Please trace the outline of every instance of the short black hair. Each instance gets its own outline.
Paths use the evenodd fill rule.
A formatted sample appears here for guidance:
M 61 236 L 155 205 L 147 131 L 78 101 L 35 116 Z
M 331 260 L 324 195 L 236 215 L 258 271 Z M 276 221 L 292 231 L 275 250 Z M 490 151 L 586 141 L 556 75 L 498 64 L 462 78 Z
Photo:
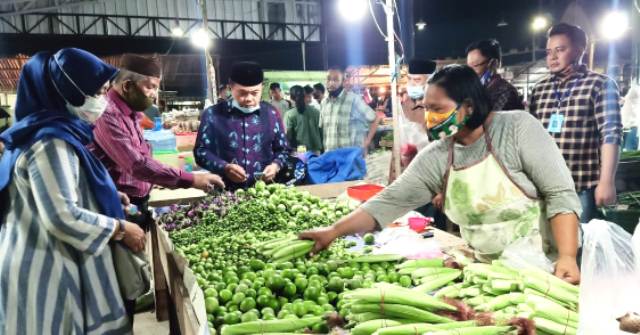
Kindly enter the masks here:
M 473 111 L 466 126 L 471 129 L 476 129 L 484 123 L 492 109 L 491 103 L 487 92 L 480 79 L 472 68 L 466 65 L 453 64 L 446 66 L 432 75 L 429 80 L 429 84 L 441 87 L 450 99 L 454 100 L 459 105 L 465 103 L 469 104 L 473 107 Z
M 575 46 L 581 48 L 585 50 L 587 46 L 588 40 L 587 36 L 584 30 L 578 26 L 565 23 L 558 23 L 550 28 L 547 33 L 547 37 L 549 38 L 556 35 L 565 35 L 571 42 Z
M 275 82 L 274 82 L 272 83 L 271 83 L 269 87 L 271 91 L 272 90 L 281 90 L 281 87 L 279 83 Z
M 468 45 L 466 49 L 466 54 L 467 54 L 474 50 L 478 50 L 482 55 L 488 59 L 495 59 L 499 62 L 501 62 L 501 56 L 502 56 L 500 43 L 495 39 L 486 39 L 482 40 L 476 41 Z
M 323 93 L 324 95 L 325 91 L 325 87 L 324 85 L 320 83 L 317 83 L 313 85 L 313 87 L 314 89 L 319 91 Z
M 290 88 L 289 92 L 291 97 L 295 104 L 296 108 L 297 109 L 299 113 L 304 113 L 305 108 L 305 104 L 304 100 L 305 96 L 305 91 L 303 87 L 299 85 L 295 85 Z
M 302 88 L 304 89 L 304 93 L 307 94 L 311 94 L 315 91 L 314 90 L 310 85 L 306 85 Z

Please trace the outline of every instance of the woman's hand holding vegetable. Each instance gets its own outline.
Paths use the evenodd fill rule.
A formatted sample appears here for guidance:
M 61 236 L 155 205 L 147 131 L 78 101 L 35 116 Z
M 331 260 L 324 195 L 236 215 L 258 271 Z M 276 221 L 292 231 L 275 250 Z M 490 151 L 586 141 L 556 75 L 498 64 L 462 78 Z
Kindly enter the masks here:
M 335 239 L 342 236 L 372 231 L 378 226 L 375 220 L 370 214 L 359 208 L 348 215 L 341 219 L 332 226 L 303 232 L 298 236 L 302 239 L 307 239 L 315 241 L 314 247 L 312 250 L 312 254 L 314 254 L 325 249 L 330 246 Z
M 319 252 L 329 247 L 334 240 L 339 237 L 334 227 L 335 226 L 330 226 L 307 231 L 301 233 L 298 238 L 302 239 L 313 240 L 315 243 L 311 252 L 311 255 L 314 255 Z

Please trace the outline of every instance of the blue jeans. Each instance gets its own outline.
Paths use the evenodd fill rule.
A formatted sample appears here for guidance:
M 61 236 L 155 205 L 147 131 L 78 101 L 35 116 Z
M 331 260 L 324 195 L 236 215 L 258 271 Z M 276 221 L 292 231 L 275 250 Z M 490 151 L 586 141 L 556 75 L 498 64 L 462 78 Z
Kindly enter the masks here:
M 582 214 L 580 217 L 580 223 L 587 223 L 595 218 L 600 218 L 600 217 L 595 201 L 595 187 L 582 191 L 578 193 L 582 208 Z

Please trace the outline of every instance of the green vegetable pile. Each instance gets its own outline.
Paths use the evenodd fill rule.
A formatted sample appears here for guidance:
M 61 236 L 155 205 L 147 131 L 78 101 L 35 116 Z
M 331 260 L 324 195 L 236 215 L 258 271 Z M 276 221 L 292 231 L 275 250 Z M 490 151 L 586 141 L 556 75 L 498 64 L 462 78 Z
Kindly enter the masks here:
M 364 236 L 366 247 L 362 254 L 347 252 L 354 243 L 339 239 L 328 249 L 310 258 L 313 242 L 297 240 L 300 231 L 329 225 L 349 212 L 347 208 L 324 201 L 293 188 L 258 182 L 254 188 L 221 194 L 186 209 L 176 209 L 163 222 L 176 249 L 187 261 L 204 293 L 209 329 L 212 334 L 298 333 L 302 332 L 327 333 L 326 313 L 334 312 L 347 321 L 352 334 L 478 334 L 515 334 L 533 328 L 530 321 L 528 327 L 517 324 L 512 320 L 533 320 L 538 334 L 574 334 L 577 323 L 578 289 L 542 271 L 529 270 L 517 272 L 498 262 L 491 264 L 464 263 L 464 270 L 456 269 L 441 259 L 403 261 L 401 256 L 368 254 L 376 240 L 370 233 Z M 198 218 L 189 225 L 183 225 L 178 217 L 185 219 Z M 490 313 L 490 323 L 478 316 L 482 313 Z
M 308 322 L 340 308 L 341 293 L 346 290 L 370 286 L 379 281 L 394 282 L 410 285 L 410 278 L 399 276 L 393 267 L 398 256 L 363 256 L 350 261 L 356 255 L 348 253 L 345 240 L 335 241 L 330 248 L 313 257 L 307 257 L 313 243 L 297 240 L 296 232 L 329 225 L 349 212 L 348 208 L 323 201 L 304 192 L 278 185 L 269 185 L 259 182 L 253 189 L 239 190 L 234 194 L 222 194 L 187 210 L 205 209 L 194 216 L 200 218 L 197 224 L 185 225 L 173 221 L 177 217 L 187 217 L 184 209 L 175 208 L 169 219 L 165 218 L 162 223 L 171 225 L 169 235 L 178 253 L 187 260 L 205 296 L 210 332 L 214 333 L 241 334 L 243 329 L 224 327 L 231 325 L 246 325 L 252 334 L 251 322 L 259 320 L 266 322 L 282 319 L 298 327 L 286 330 L 277 324 L 269 326 L 269 330 L 296 331 L 308 328 L 317 333 L 327 333 L 325 321 Z
M 461 299 L 477 311 L 482 312 L 491 312 L 494 317 L 498 319 L 524 318 L 534 321 L 538 334 L 563 335 L 577 334 L 579 289 L 548 273 L 535 269 L 531 269 L 516 271 L 495 260 L 492 264 L 484 264 L 476 263 L 467 265 L 463 271 L 464 278 L 463 282 L 447 286 L 436 292 L 435 297 Z
M 375 284 L 370 288 L 356 289 L 343 294 L 343 311 L 353 327 L 352 335 L 404 335 L 428 333 L 442 335 L 475 334 L 479 335 L 531 333 L 534 329 L 537 334 L 559 335 L 564 334 L 576 334 L 578 321 L 577 306 L 579 293 L 577 288 L 543 271 L 534 269 L 516 271 L 497 261 L 491 264 L 470 263 L 462 270 L 445 267 L 443 260 L 409 260 L 395 266 L 399 275 L 407 276 L 410 288 L 382 283 Z

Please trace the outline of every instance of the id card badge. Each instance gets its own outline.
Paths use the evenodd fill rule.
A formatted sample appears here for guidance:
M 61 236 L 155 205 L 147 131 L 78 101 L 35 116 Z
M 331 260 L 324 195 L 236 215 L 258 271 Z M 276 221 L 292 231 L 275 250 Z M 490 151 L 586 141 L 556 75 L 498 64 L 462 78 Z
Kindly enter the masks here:
M 551 133 L 560 133 L 563 125 L 564 119 L 564 115 L 558 113 L 554 113 L 551 117 L 548 127 L 548 131 Z

